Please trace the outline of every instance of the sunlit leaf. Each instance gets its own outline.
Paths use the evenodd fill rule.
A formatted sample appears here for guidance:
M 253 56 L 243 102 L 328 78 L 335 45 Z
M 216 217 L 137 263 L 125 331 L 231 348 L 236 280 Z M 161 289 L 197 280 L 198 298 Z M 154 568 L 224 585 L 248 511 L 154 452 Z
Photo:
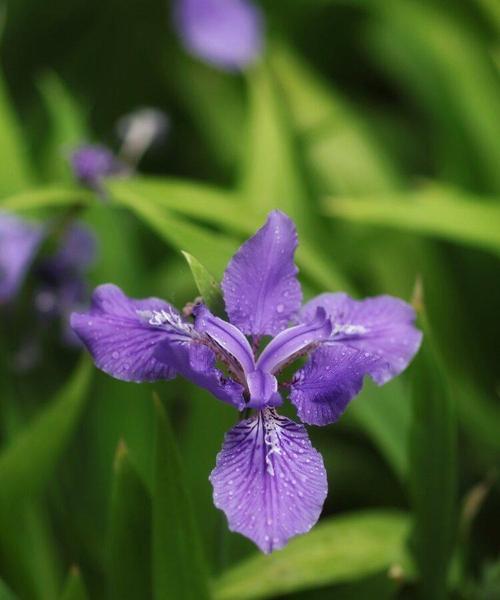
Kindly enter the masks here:
M 201 545 L 190 498 L 185 486 L 181 460 L 168 417 L 160 401 L 156 399 L 156 436 L 153 497 L 153 595 L 155 599 L 173 598 L 199 600 L 209 599 L 207 578 L 207 568 L 202 554 Z
M 49 208 L 60 208 L 69 207 L 73 205 L 88 204 L 94 201 L 94 195 L 87 191 L 75 186 L 58 187 L 42 187 L 24 191 L 14 194 L 8 195 L 0 199 L 0 210 L 17 211 L 34 211 Z
M 252 557 L 223 574 L 213 587 L 216 600 L 245 600 L 283 596 L 294 592 L 358 579 L 388 569 L 392 565 L 401 565 L 405 555 L 404 546 L 409 524 L 407 515 L 398 512 L 366 511 L 325 519 L 309 533 L 291 541 L 286 548 L 269 556 L 259 555 Z
M 116 454 L 114 468 L 114 478 L 111 505 L 109 543 L 109 597 L 114 600 L 132 600 L 151 597 L 151 499 L 147 490 L 130 459 L 125 442 L 120 442 Z
M 325 201 L 325 211 L 330 215 L 362 224 L 383 226 L 441 238 L 464 244 L 470 245 L 500 253 L 500 208 L 498 204 L 471 197 L 451 188 L 433 185 L 422 188 L 411 193 L 393 194 L 363 198 L 332 198 Z

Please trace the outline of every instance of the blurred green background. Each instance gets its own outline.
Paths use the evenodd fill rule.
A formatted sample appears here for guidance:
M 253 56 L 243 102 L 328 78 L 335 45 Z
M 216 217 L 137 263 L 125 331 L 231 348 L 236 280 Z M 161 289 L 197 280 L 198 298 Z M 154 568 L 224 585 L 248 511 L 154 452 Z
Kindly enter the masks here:
M 30 600 L 215 598 L 221 600 L 280 597 L 302 599 L 469 598 L 500 599 L 500 348 L 500 3 L 496 0 L 286 0 L 261 2 L 266 24 L 265 51 L 259 62 L 242 74 L 225 74 L 187 55 L 173 29 L 170 6 L 163 0 L 13 0 L 4 4 L 0 59 L 0 209 L 36 219 L 77 214 L 96 233 L 100 253 L 91 273 L 91 283 L 114 282 L 136 297 L 160 296 L 180 306 L 199 294 L 180 249 L 197 257 L 218 279 L 236 247 L 263 222 L 268 211 L 279 207 L 296 219 L 301 243 L 298 262 L 306 295 L 342 289 L 357 297 L 388 292 L 418 304 L 425 333 L 423 350 L 407 373 L 380 389 L 368 383 L 338 424 L 308 430 L 325 459 L 331 490 L 317 528 L 271 556 L 260 555 L 249 541 L 227 531 L 225 519 L 213 506 L 208 478 L 225 432 L 237 420 L 233 410 L 184 381 L 140 386 L 118 382 L 98 372 L 80 352 L 61 346 L 58 330 L 45 333 L 41 361 L 27 373 L 14 370 L 12 356 L 29 333 L 29 280 L 12 314 L 0 316 L 0 598 Z M 82 142 L 99 142 L 117 150 L 116 121 L 141 106 L 155 106 L 170 116 L 169 134 L 146 153 L 135 176 L 106 182 L 107 201 L 76 185 L 68 166 L 67 151 Z

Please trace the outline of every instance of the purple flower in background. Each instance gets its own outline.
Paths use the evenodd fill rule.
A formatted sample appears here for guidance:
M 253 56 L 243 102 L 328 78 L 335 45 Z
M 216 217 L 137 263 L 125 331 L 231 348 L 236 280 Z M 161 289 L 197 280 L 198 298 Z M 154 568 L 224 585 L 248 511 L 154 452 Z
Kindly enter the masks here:
M 41 260 L 38 265 L 36 272 L 38 284 L 35 294 L 35 305 L 38 315 L 45 321 L 60 319 L 64 325 L 63 340 L 70 345 L 80 344 L 79 340 L 69 325 L 69 317 L 72 312 L 81 308 L 88 299 L 89 294 L 86 279 L 86 273 L 94 260 L 96 251 L 96 242 L 92 232 L 81 225 L 75 224 L 67 229 L 63 236 L 55 253 Z
M 36 225 L 12 215 L 0 212 L 0 305 L 11 301 L 17 293 L 28 269 L 44 236 L 44 231 L 43 227 Z
M 91 188 L 99 190 L 102 179 L 109 176 L 125 172 L 126 168 L 106 146 L 86 144 L 81 146 L 74 150 L 70 157 L 70 161 L 73 172 L 76 178 L 85 185 Z
M 167 302 L 154 298 L 139 300 L 128 298 L 116 285 L 102 285 L 95 290 L 90 310 L 82 314 L 72 314 L 71 324 L 91 353 L 98 367 L 118 379 L 137 382 L 167 379 L 182 375 L 240 411 L 247 408 L 255 409 L 255 415 L 243 420 L 227 433 L 210 478 L 213 485 L 215 505 L 226 513 L 230 529 L 249 537 L 266 553 L 283 547 L 291 537 L 308 531 L 319 518 L 327 492 L 327 480 L 322 458 L 312 446 L 304 426 L 278 414 L 276 408 L 283 403 L 282 394 L 287 393 L 304 424 L 324 425 L 334 422 L 361 388 L 364 376 L 369 375 L 377 384 L 383 384 L 404 370 L 419 348 L 422 335 L 414 326 L 415 314 L 410 306 L 397 298 L 382 296 L 356 301 L 342 293 L 322 294 L 301 307 L 302 294 L 294 261 L 297 238 L 294 223 L 283 213 L 273 210 L 264 226 L 239 249 L 228 265 L 221 285 L 229 322 L 214 315 L 202 304 L 195 305 L 192 318 L 184 317 Z M 309 358 L 288 383 L 281 381 L 281 371 L 304 355 Z M 224 372 L 217 368 L 218 361 L 224 365 Z
M 248 0 L 177 0 L 175 7 L 175 20 L 179 34 L 187 50 L 194 55 L 211 64 L 221 69 L 230 71 L 241 70 L 254 61 L 261 52 L 263 23 L 260 10 Z

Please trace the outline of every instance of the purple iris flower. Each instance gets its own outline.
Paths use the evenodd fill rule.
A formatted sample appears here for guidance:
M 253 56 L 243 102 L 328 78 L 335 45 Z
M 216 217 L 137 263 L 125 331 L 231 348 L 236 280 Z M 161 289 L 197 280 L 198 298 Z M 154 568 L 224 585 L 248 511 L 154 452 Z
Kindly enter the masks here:
M 278 414 L 277 407 L 283 403 L 283 394 L 288 394 L 302 422 L 315 425 L 326 425 L 338 419 L 351 399 L 361 390 L 364 376 L 369 375 L 378 384 L 383 384 L 404 370 L 418 349 L 423 335 L 414 327 L 415 313 L 411 306 L 396 298 L 381 295 L 358 302 L 343 293 L 322 294 L 301 307 L 302 294 L 294 261 L 297 236 L 293 221 L 280 211 L 272 211 L 264 226 L 237 251 L 225 271 L 222 286 L 228 322 L 216 316 L 203 304 L 196 305 L 191 317 L 185 317 L 165 301 L 154 298 L 139 300 L 128 298 L 116 285 L 102 285 L 95 290 L 90 311 L 72 315 L 71 324 L 91 353 L 98 368 L 119 379 L 138 382 L 173 378 L 182 375 L 238 410 L 255 409 L 255 415 L 241 421 L 228 432 L 210 477 L 215 505 L 226 513 L 230 529 L 249 537 L 266 553 L 283 547 L 291 537 L 308 531 L 318 521 L 327 492 L 327 478 L 321 455 L 313 448 L 304 426 Z M 281 382 L 282 370 L 306 355 L 308 359 L 288 382 Z
M 79 147 L 73 151 L 70 157 L 70 163 L 74 174 L 77 179 L 85 185 L 94 189 L 100 190 L 102 180 L 106 177 L 124 172 L 126 168 L 115 156 L 112 151 L 104 146 L 95 144 L 87 144 Z
M 0 213 L 0 305 L 11 301 L 18 291 L 29 267 L 44 236 L 44 229 L 40 226 L 6 213 Z
M 207 62 L 221 69 L 229 71 L 240 70 L 256 60 L 262 49 L 262 35 L 263 25 L 261 11 L 248 0 L 177 0 L 175 7 L 175 20 L 181 39 L 189 52 Z

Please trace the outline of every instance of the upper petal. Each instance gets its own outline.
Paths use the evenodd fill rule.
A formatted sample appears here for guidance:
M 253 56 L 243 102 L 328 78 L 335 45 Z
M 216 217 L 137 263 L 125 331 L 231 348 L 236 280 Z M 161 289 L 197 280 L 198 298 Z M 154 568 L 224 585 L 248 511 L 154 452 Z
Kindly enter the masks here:
M 44 236 L 44 229 L 12 215 L 0 212 L 0 304 L 11 300 L 19 289 L 28 268 Z
M 209 63 L 226 70 L 237 70 L 244 67 L 255 59 L 261 50 L 262 42 L 262 19 L 261 14 L 257 7 L 248 0 L 177 0 L 175 18 L 178 30 L 184 44 L 190 52 Z
M 328 343 L 345 345 L 363 351 L 368 359 L 373 353 L 379 360 L 372 363 L 369 373 L 375 382 L 380 385 L 388 381 L 405 369 L 420 347 L 422 334 L 414 325 L 416 316 L 413 308 L 405 302 L 397 298 L 385 295 L 359 300 L 355 300 L 343 293 L 322 294 L 305 305 L 301 313 L 301 320 L 307 320 L 320 307 L 324 308 L 332 321 L 333 331 Z
M 373 369 L 373 365 L 379 360 L 373 353 L 367 357 L 363 351 L 339 344 L 330 346 L 324 346 L 317 349 L 306 364 L 296 374 L 291 389 L 290 399 L 298 411 L 298 415 L 303 422 L 314 425 L 326 425 L 335 421 L 341 416 L 350 400 L 360 392 L 363 382 L 363 377 Z
M 177 372 L 170 365 L 160 362 L 155 356 L 155 350 L 162 340 L 173 338 L 189 339 L 188 325 L 182 323 L 181 318 L 172 306 L 158 298 L 151 298 L 139 300 L 129 298 L 117 286 L 106 284 L 100 286 L 94 291 L 90 310 L 85 313 L 73 313 L 71 317 L 71 327 L 86 346 L 93 357 L 97 367 L 117 379 L 139 382 L 173 378 Z M 179 328 L 171 328 L 162 325 L 162 316 L 170 315 L 173 323 L 178 318 Z M 187 328 L 182 330 L 183 325 Z
M 232 323 L 246 334 L 263 335 L 275 335 L 285 328 L 300 307 L 302 295 L 300 285 L 296 277 L 298 270 L 294 263 L 294 254 L 298 243 L 296 231 L 293 221 L 282 212 L 276 210 L 270 213 L 264 226 L 253 236 L 243 244 L 231 260 L 225 272 L 222 284 L 226 309 Z
M 327 492 L 327 479 L 321 455 L 313 448 L 303 426 L 277 414 L 273 409 L 265 409 L 252 418 L 242 421 L 227 433 L 215 467 L 210 477 L 214 490 L 214 504 L 225 512 L 231 530 L 242 534 L 254 541 L 263 552 L 268 553 L 283 547 L 291 537 L 309 531 L 319 518 Z
M 245 405 L 243 395 L 243 386 L 229 378 L 225 377 L 222 372 L 215 367 L 216 361 L 215 355 L 211 349 L 203 345 L 179 341 L 171 341 L 167 339 L 158 345 L 155 355 L 158 360 L 172 367 L 177 372 L 196 385 L 205 389 L 221 400 L 234 406 L 239 410 L 243 410 Z

